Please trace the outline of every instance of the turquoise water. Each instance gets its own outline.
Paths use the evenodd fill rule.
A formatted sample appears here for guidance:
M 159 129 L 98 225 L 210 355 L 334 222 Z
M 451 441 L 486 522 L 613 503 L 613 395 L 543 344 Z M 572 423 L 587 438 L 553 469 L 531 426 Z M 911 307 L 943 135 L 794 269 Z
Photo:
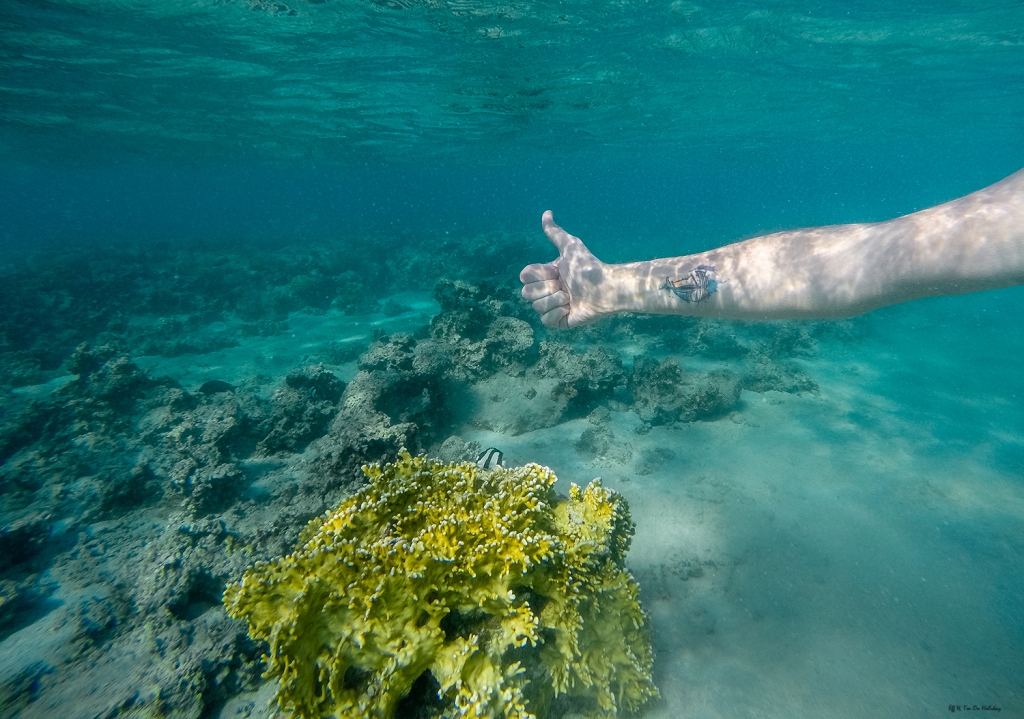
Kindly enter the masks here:
M 356 491 L 360 463 L 392 459 L 400 446 L 432 454 L 499 446 L 510 464 L 545 463 L 567 484 L 598 477 L 629 500 L 638 530 L 628 560 L 651 620 L 659 700 L 644 708 L 646 717 L 939 716 L 957 706 L 1000 707 L 1002 717 L 1024 714 L 1024 378 L 1024 289 L 919 301 L 836 322 L 737 323 L 623 316 L 570 332 L 547 331 L 517 294 L 521 266 L 555 257 L 539 226 L 544 209 L 608 263 L 684 254 L 783 229 L 889 219 L 973 192 L 1024 168 L 1024 8 L 1020 3 L 516 2 L 301 0 L 226 2 L 0 0 L 0 705 L 3 716 L 265 716 L 275 685 L 260 678 L 262 647 L 220 608 L 220 592 L 254 561 L 288 552 L 304 523 Z M 709 413 L 664 422 L 645 415 L 639 357 L 679 364 L 688 387 L 727 375 L 731 394 Z M 444 360 L 425 368 L 408 358 L 427 349 Z M 567 705 L 556 716 L 578 716 L 587 707 Z

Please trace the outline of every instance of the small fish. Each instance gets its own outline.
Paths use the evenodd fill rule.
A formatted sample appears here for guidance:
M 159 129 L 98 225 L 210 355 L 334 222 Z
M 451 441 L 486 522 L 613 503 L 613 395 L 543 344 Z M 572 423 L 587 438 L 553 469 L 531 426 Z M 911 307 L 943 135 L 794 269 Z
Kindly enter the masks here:
M 679 280 L 672 280 L 667 277 L 660 289 L 672 291 L 675 295 L 684 301 L 697 303 L 705 299 L 717 290 L 718 282 L 709 276 L 709 272 L 715 272 L 715 267 L 704 265 L 699 265 L 684 278 Z
M 503 466 L 503 453 L 499 450 L 493 447 L 482 451 L 475 462 L 479 469 L 490 470 Z

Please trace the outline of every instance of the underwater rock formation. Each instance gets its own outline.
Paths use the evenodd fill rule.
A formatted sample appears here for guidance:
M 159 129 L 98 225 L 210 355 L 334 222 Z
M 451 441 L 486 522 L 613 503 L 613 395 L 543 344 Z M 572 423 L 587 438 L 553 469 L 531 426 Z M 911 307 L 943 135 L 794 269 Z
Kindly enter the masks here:
M 817 393 L 819 389 L 818 384 L 791 361 L 774 361 L 768 355 L 758 354 L 752 356 L 750 361 L 746 364 L 741 383 L 743 389 L 755 392 L 777 391 L 791 393 Z
M 638 601 L 638 587 L 623 564 L 633 529 L 625 499 L 594 481 L 584 490 L 572 484 L 569 499 L 559 502 L 553 490 L 554 474 L 539 465 L 486 472 L 467 462 L 447 464 L 403 453 L 395 464 L 364 467 L 369 485 L 306 528 L 294 553 L 270 563 L 257 563 L 225 591 L 223 602 L 232 617 L 247 620 L 251 636 L 270 642 L 268 675 L 281 679 L 277 700 L 283 712 L 301 718 L 393 716 L 400 705 L 420 716 L 524 718 L 543 715 L 559 694 L 575 697 L 578 712 L 607 717 L 636 709 L 658 693 L 651 680 L 652 657 L 646 617 Z
M 296 458 L 306 442 L 326 432 L 339 409 L 346 386 L 321 366 L 306 366 L 288 374 L 268 401 L 245 387 L 215 381 L 191 394 L 169 378 L 150 377 L 114 347 L 81 345 L 66 363 L 74 374 L 47 397 L 29 402 L 0 426 L 0 512 L 0 636 L 51 621 L 61 630 L 46 633 L 59 638 L 29 666 L 4 674 L 0 683 L 0 715 L 64 716 L 73 703 L 81 717 L 132 711 L 189 719 L 200 717 L 209 705 L 258 685 L 260 648 L 222 610 L 220 596 L 225 580 L 239 575 L 254 558 L 277 556 L 294 542 L 302 525 L 350 492 L 350 477 L 333 475 L 328 483 L 318 466 Z M 335 449 L 345 455 L 337 463 L 357 466 L 384 453 L 374 440 L 388 425 L 383 415 L 378 423 L 351 425 Z M 248 485 L 274 471 L 286 479 L 250 494 Z M 282 447 L 269 460 L 255 455 L 257 447 Z M 400 434 L 391 453 L 407 439 Z
M 740 385 L 736 375 L 726 370 L 717 370 L 705 374 L 693 375 L 684 372 L 673 358 L 661 362 L 649 356 L 642 355 L 635 358 L 629 384 L 634 401 L 633 409 L 645 421 L 655 425 L 679 421 L 690 421 L 714 419 L 726 414 L 736 406 L 740 397 Z
M 514 234 L 496 231 L 473 235 L 445 231 L 443 235 L 432 235 L 419 228 L 416 234 L 416 241 L 398 244 L 385 256 L 393 277 L 400 278 L 403 283 L 414 288 L 428 290 L 439 278 L 462 280 L 480 284 L 514 282 L 522 268 L 548 249 L 547 240 L 534 232 L 521 231 Z M 371 248 L 369 254 L 380 254 L 376 248 Z M 512 284 L 513 292 L 518 293 L 518 286 Z M 518 304 L 525 304 L 517 296 Z
M 346 385 L 320 364 L 292 371 L 287 376 L 283 387 L 273 394 L 271 401 L 274 408 L 271 419 L 273 426 L 256 447 L 256 453 L 263 456 L 283 451 L 292 452 L 302 451 L 311 441 L 323 435 L 338 410 L 338 404 Z
M 451 435 L 430 454 L 445 463 L 475 462 L 481 452 L 482 448 L 478 441 L 467 442 L 457 435 Z
M 330 364 L 339 365 L 356 361 L 367 350 L 367 346 L 361 342 L 355 341 L 343 342 L 335 341 L 326 346 L 321 352 L 322 358 Z
M 394 424 L 407 424 L 408 434 L 414 443 L 409 446 L 428 445 L 443 434 L 451 416 L 449 401 L 451 389 L 445 375 L 450 359 L 444 349 L 427 340 L 417 341 L 407 334 L 398 333 L 377 341 L 359 359 L 359 372 L 349 385 L 345 398 L 345 407 L 361 406 L 364 411 L 382 413 Z
M 633 455 L 633 450 L 630 444 L 617 441 L 611 425 L 611 414 L 607 407 L 601 406 L 594 410 L 587 418 L 589 426 L 582 433 L 574 448 L 580 458 L 588 462 L 600 462 L 604 464 L 624 464 L 630 461 Z
M 0 429 L 0 509 L 20 515 L 35 497 L 46 497 L 46 512 L 95 519 L 142 505 L 159 497 L 162 491 L 152 483 L 153 477 L 133 446 L 121 436 L 132 431 L 136 416 L 149 402 L 174 390 L 172 381 L 151 379 L 126 357 L 105 346 L 94 349 L 82 343 L 67 364 L 76 375 L 47 398 L 31 402 Z
M 263 403 L 250 393 L 238 391 L 195 396 L 183 396 L 179 403 L 179 411 L 158 414 L 145 424 L 146 438 L 153 442 L 152 461 L 158 473 L 169 478 L 169 488 L 182 500 L 182 505 L 191 515 L 202 516 L 221 509 L 234 500 L 244 481 L 239 463 L 250 456 L 260 440 L 268 431 L 267 413 Z
M 535 369 L 538 375 L 557 378 L 557 383 L 551 392 L 551 398 L 564 400 L 565 406 L 562 419 L 571 419 L 585 416 L 598 406 L 613 397 L 616 389 L 626 385 L 627 375 L 619 357 L 601 346 L 591 346 L 583 353 L 576 352 L 571 346 L 562 343 L 547 341 L 540 344 L 540 358 Z
M 306 492 L 325 497 L 342 487 L 360 483 L 362 464 L 376 459 L 393 460 L 401 448 L 429 445 L 445 433 L 450 415 L 448 404 L 449 387 L 443 376 L 448 358 L 428 341 L 417 341 L 407 334 L 397 333 L 375 341 L 359 359 L 359 371 L 345 388 L 339 402 L 339 408 L 323 436 L 310 444 L 309 450 L 313 457 L 304 487 Z
M 435 285 L 434 296 L 442 310 L 431 319 L 430 335 L 433 340 L 443 346 L 451 358 L 449 376 L 458 381 L 466 381 L 489 376 L 500 370 L 519 375 L 537 360 L 537 351 L 534 328 L 530 323 L 536 317 L 524 311 L 524 304 L 520 298 L 513 296 L 509 286 L 486 283 L 475 285 L 465 282 L 442 279 Z
M 0 363 L 8 370 L 0 376 L 0 384 L 21 386 L 45 381 L 55 375 L 70 352 L 84 340 L 96 346 L 120 341 L 122 354 L 171 356 L 207 352 L 237 344 L 237 337 L 230 326 L 213 332 L 210 322 L 245 321 L 241 335 L 271 335 L 285 330 L 285 312 L 307 308 L 321 312 L 330 306 L 346 314 L 375 313 L 380 299 L 395 289 L 387 263 L 414 250 L 393 238 L 357 235 L 316 248 L 299 242 L 256 251 L 233 242 L 93 246 L 89 243 L 56 251 L 52 248 L 20 256 L 8 256 L 0 296 Z M 432 248 L 420 247 L 414 251 L 430 253 Z
M 190 315 L 184 318 L 161 318 L 151 325 L 142 327 L 129 327 L 125 337 L 120 342 L 131 349 L 135 355 L 158 355 L 166 357 L 175 357 L 187 354 L 202 354 L 238 345 L 238 339 L 230 332 L 211 332 L 203 326 L 210 320 L 199 315 Z

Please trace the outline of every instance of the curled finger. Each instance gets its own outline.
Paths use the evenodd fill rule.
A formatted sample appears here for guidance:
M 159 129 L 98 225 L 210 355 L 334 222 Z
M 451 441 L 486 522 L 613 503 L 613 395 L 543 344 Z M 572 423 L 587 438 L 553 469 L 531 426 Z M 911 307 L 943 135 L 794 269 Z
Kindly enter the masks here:
M 568 326 L 567 319 L 569 312 L 568 306 L 562 305 L 547 312 L 541 316 L 541 322 L 546 326 L 554 328 L 565 328 Z
M 552 263 L 546 263 L 544 264 L 532 264 L 525 267 L 520 274 L 520 281 L 525 284 L 533 282 L 549 280 L 557 280 L 559 277 L 559 272 L 556 266 Z
M 525 285 L 522 290 L 522 298 L 530 301 L 537 300 L 562 291 L 562 287 L 560 282 L 556 280 L 547 280 L 543 281 L 531 282 Z
M 542 315 L 555 308 L 561 306 L 568 306 L 570 303 L 570 299 L 567 293 L 563 291 L 560 291 L 539 299 L 533 302 L 533 306 L 536 311 Z

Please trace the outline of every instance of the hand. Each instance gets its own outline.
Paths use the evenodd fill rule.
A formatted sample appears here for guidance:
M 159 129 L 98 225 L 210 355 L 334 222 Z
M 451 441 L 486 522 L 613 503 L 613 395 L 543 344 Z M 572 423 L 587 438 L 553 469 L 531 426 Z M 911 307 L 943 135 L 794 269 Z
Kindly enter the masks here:
M 524 299 L 532 301 L 544 325 L 554 328 L 570 328 L 589 323 L 613 311 L 602 306 L 601 300 L 607 293 L 600 288 L 606 277 L 606 266 L 589 251 L 580 239 L 567 233 L 554 222 L 551 211 L 546 211 L 542 218 L 543 229 L 560 254 L 558 259 L 550 263 L 529 265 L 522 270 L 519 278 L 524 285 L 522 292 Z

